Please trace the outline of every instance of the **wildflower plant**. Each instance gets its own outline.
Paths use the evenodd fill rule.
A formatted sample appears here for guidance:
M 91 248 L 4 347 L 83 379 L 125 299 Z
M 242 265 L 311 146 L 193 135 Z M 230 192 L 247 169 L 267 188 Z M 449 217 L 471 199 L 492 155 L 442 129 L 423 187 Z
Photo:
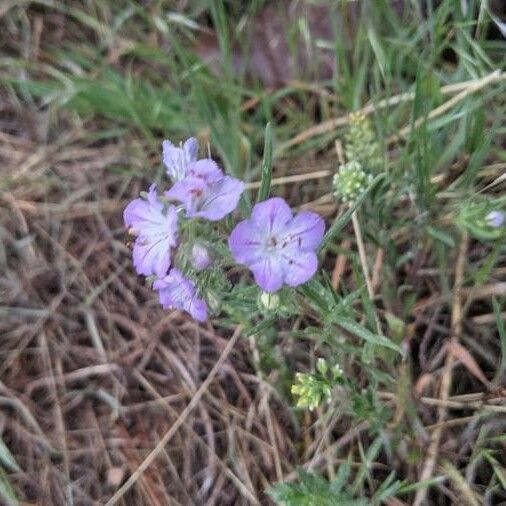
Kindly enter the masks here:
M 197 221 L 202 220 L 209 222 L 219 221 L 235 210 L 245 187 L 243 182 L 224 173 L 215 161 L 209 158 L 198 160 L 198 144 L 196 138 L 189 138 L 180 148 L 167 140 L 162 143 L 163 160 L 167 174 L 174 184 L 160 196 L 153 184 L 146 194 L 130 202 L 124 211 L 124 222 L 135 239 L 133 247 L 133 263 L 138 274 L 147 276 L 158 293 L 160 302 L 164 308 L 184 310 L 198 321 L 205 321 L 208 316 L 208 305 L 203 295 L 203 280 L 211 278 L 200 273 L 211 267 L 213 260 L 209 249 L 197 235 L 205 230 Z
M 506 457 L 503 419 L 506 366 L 505 281 L 506 40 L 497 32 L 491 10 L 506 1 L 339 1 L 289 0 L 281 2 L 149 2 L 114 3 L 62 2 L 9 2 L 2 11 L 3 37 L 1 156 L 0 241 L 4 405 L 9 400 L 0 446 L 11 446 L 20 465 L 0 464 L 4 486 L 11 477 L 20 497 L 0 503 L 43 502 L 45 488 L 26 484 L 50 483 L 52 503 L 103 503 L 118 486 L 113 503 L 169 502 L 211 504 L 267 502 L 262 489 L 282 479 L 271 498 L 285 505 L 501 503 L 506 502 Z M 139 150 L 165 129 L 172 134 L 158 147 L 156 187 L 145 171 L 134 176 L 143 183 L 123 214 L 129 232 L 131 272 L 124 272 L 123 248 L 117 248 L 114 208 L 137 164 Z M 218 142 L 208 148 L 194 138 L 172 137 L 184 125 L 196 126 Z M 91 448 L 93 441 L 115 437 L 117 421 L 125 451 Z M 334 136 L 340 140 L 334 185 L 327 169 Z M 262 161 L 257 155 L 266 118 L 277 118 L 271 135 L 267 127 Z M 322 218 L 293 206 L 325 212 L 325 231 Z M 143 349 L 142 327 L 149 333 L 150 349 Z M 177 318 L 151 319 L 172 310 Z M 174 398 L 168 407 L 151 399 Z M 265 73 L 275 77 L 276 85 L 265 84 Z M 175 462 L 168 473 L 163 468 L 167 458 Z M 277 156 L 277 174 L 272 169 L 272 152 Z M 139 290 L 131 291 L 135 271 Z M 273 219 L 256 219 L 262 210 Z M 334 364 L 346 371 L 335 376 Z M 297 466 L 310 471 L 296 476 Z
M 359 161 L 351 160 L 342 166 L 335 182 L 342 198 L 350 204 L 350 209 L 325 233 L 325 222 L 315 211 L 294 212 L 283 198 L 270 196 L 272 150 L 269 125 L 266 132 L 261 184 L 255 204 L 248 211 L 246 201 L 239 212 L 238 205 L 245 188 L 243 181 L 224 173 L 216 161 L 210 158 L 199 159 L 197 140 L 189 139 L 179 146 L 164 140 L 162 147 L 163 160 L 171 185 L 162 193 L 153 185 L 139 198 L 133 200 L 124 210 L 124 222 L 135 239 L 133 247 L 134 266 L 138 273 L 147 277 L 163 308 L 185 311 L 198 322 L 205 322 L 211 315 L 222 314 L 223 320 L 242 324 L 249 336 L 258 335 L 270 341 L 276 337 L 277 322 L 299 314 L 302 307 L 311 307 L 322 320 L 322 327 L 306 326 L 305 332 L 318 332 L 323 342 L 334 339 L 337 325 L 364 341 L 368 347 L 381 346 L 399 352 L 399 348 L 386 337 L 372 332 L 355 321 L 355 314 L 350 301 L 341 300 L 324 275 L 317 276 L 319 261 L 318 254 L 343 225 L 371 185 L 372 175 L 363 169 Z M 356 387 L 346 379 L 338 365 L 330 365 L 325 359 L 318 359 L 315 372 L 286 373 L 297 407 L 311 410 L 331 400 L 333 391 L 339 384 L 346 399 L 352 399 Z M 272 363 L 268 349 L 266 357 L 260 356 L 260 364 Z
M 198 142 L 191 137 L 179 147 L 167 140 L 162 143 L 162 154 L 168 177 L 172 180 L 172 184 L 161 196 L 153 184 L 147 193 L 129 203 L 124 212 L 124 222 L 135 239 L 133 247 L 133 262 L 137 273 L 148 277 L 164 308 L 184 310 L 198 321 L 206 321 L 210 305 L 215 312 L 220 309 L 222 299 L 230 289 L 223 268 L 231 263 L 230 254 L 237 264 L 246 266 L 252 273 L 255 281 L 263 292 L 259 294 L 258 305 L 263 313 L 274 313 L 279 307 L 279 298 L 275 293 L 284 286 L 293 288 L 305 283 L 315 275 L 318 265 L 316 251 L 323 238 L 325 227 L 323 219 L 315 213 L 306 211 L 293 214 L 289 206 L 282 198 L 276 197 L 259 202 L 253 208 L 250 217 L 239 222 L 233 229 L 227 241 L 229 251 L 224 247 L 222 236 L 217 232 L 218 222 L 234 212 L 246 185 L 236 178 L 225 174 L 212 158 L 198 159 Z
M 291 393 L 298 398 L 296 406 L 300 408 L 307 408 L 311 411 L 325 402 L 329 403 L 331 401 L 332 389 L 335 385 L 342 383 L 343 371 L 337 364 L 331 367 L 325 359 L 319 358 L 317 362 L 315 373 L 296 373 L 295 378 L 295 382 L 291 388 Z
M 456 219 L 456 223 L 459 228 L 467 231 L 477 239 L 484 241 L 489 241 L 498 239 L 505 236 L 506 232 L 506 211 L 504 210 L 506 202 L 504 198 L 500 199 L 489 199 L 481 197 L 468 202 L 463 202 L 458 209 Z

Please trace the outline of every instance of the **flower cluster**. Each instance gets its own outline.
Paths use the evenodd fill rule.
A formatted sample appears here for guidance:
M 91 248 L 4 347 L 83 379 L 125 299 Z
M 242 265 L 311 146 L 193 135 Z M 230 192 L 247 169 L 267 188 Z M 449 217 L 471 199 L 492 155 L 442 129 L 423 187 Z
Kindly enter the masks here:
M 203 321 L 207 318 L 207 303 L 198 296 L 195 283 L 184 276 L 180 269 L 173 265 L 176 251 L 180 244 L 179 220 L 200 218 L 211 221 L 220 220 L 236 208 L 244 188 L 244 183 L 230 176 L 226 176 L 212 159 L 197 159 L 198 151 L 197 139 L 189 138 L 182 147 L 177 147 L 167 140 L 163 142 L 163 162 L 174 185 L 160 197 L 155 185 L 151 186 L 145 198 L 138 198 L 129 203 L 124 212 L 124 222 L 135 239 L 133 247 L 133 261 L 135 269 L 139 274 L 154 277 L 153 288 L 158 291 L 161 303 L 164 308 L 173 308 L 188 311 L 196 320 Z M 192 249 L 192 263 L 197 271 L 209 267 L 211 260 L 208 251 L 202 244 L 196 243 Z
M 196 139 L 190 138 L 179 148 L 167 140 L 163 142 L 163 161 L 173 185 L 160 196 L 154 184 L 142 197 L 131 201 L 124 211 L 124 222 L 135 239 L 133 247 L 133 262 L 137 273 L 149 277 L 163 307 L 183 310 L 191 314 L 196 320 L 203 321 L 207 318 L 208 306 L 215 311 L 219 306 L 219 291 L 223 286 L 224 273 L 216 265 L 208 269 L 214 261 L 207 246 L 211 242 L 209 238 L 201 239 L 211 228 L 204 222 L 217 222 L 235 210 L 245 186 L 242 181 L 224 174 L 215 161 L 209 158 L 198 160 L 198 145 Z M 265 291 L 260 297 L 262 312 L 278 311 L 279 297 L 273 293 L 285 286 L 295 287 L 308 281 L 316 272 L 318 261 L 315 253 L 322 240 L 325 226 L 321 217 L 312 212 L 303 211 L 294 216 L 288 204 L 282 198 L 272 198 L 254 205 L 250 218 L 237 224 L 228 238 L 228 245 L 234 260 L 249 267 L 257 284 Z M 212 247 L 223 254 L 223 245 L 214 243 Z
M 354 112 L 349 115 L 349 123 L 347 131 L 345 135 L 345 152 L 347 160 L 354 160 L 360 163 L 365 170 L 372 173 L 378 172 L 382 164 L 381 150 L 371 123 L 368 117 L 361 112 Z
M 330 403 L 333 386 L 341 382 L 343 372 L 338 364 L 331 368 L 325 359 L 321 358 L 317 360 L 316 373 L 296 373 L 295 377 L 296 381 L 291 388 L 291 393 L 299 397 L 296 406 L 302 408 L 307 408 L 311 411 L 325 402 Z
M 345 135 L 344 149 L 348 163 L 340 165 L 333 179 L 334 195 L 346 203 L 353 203 L 367 188 L 373 178 L 373 173 L 377 173 L 383 164 L 380 147 L 370 121 L 362 112 L 350 113 L 348 129 Z
M 353 159 L 352 161 L 340 166 L 338 171 L 334 176 L 333 180 L 334 190 L 334 194 L 344 202 L 354 202 L 367 188 L 367 187 L 372 180 L 372 175 L 367 173 L 359 162 Z

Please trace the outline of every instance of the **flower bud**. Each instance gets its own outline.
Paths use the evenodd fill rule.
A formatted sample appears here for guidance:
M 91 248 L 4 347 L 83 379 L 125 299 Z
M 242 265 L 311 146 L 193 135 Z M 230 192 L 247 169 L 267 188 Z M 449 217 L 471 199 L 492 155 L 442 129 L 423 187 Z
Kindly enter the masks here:
M 490 227 L 497 228 L 501 227 L 504 224 L 505 220 L 505 213 L 500 211 L 495 210 L 490 212 L 486 215 L 485 219 L 487 223 Z
M 209 307 L 212 312 L 215 313 L 219 312 L 221 306 L 221 302 L 219 297 L 217 293 L 213 290 L 207 290 L 206 293 L 206 299 Z
M 262 292 L 259 298 L 259 304 L 262 310 L 268 311 L 270 312 L 276 310 L 279 306 L 280 299 L 278 295 L 274 293 L 266 292 Z
M 383 163 L 380 146 L 376 138 L 376 134 L 370 121 L 363 113 L 359 112 L 349 114 L 349 123 L 347 131 L 345 135 L 345 151 L 346 157 L 349 161 L 354 160 L 360 163 L 364 169 L 371 173 L 379 172 Z
M 205 246 L 199 243 L 193 245 L 191 253 L 191 262 L 194 268 L 198 271 L 204 270 L 210 265 L 212 261 L 208 250 Z
M 334 188 L 334 193 L 337 197 L 341 198 L 343 202 L 354 202 L 367 188 L 372 179 L 372 175 L 366 173 L 359 162 L 353 160 L 339 167 L 338 171 L 335 175 L 333 180 Z
M 333 370 L 334 380 L 336 381 L 341 378 L 342 378 L 343 374 L 343 371 L 339 364 L 335 364 L 333 368 Z
M 324 358 L 318 358 L 316 366 L 316 368 L 321 375 L 325 376 L 328 370 L 328 364 Z
M 498 209 L 500 204 L 496 201 L 484 198 L 477 198 L 470 202 L 463 202 L 459 207 L 455 220 L 458 227 L 469 232 L 473 236 L 478 239 L 483 241 L 490 240 L 496 240 L 506 233 L 506 213 Z
M 331 400 L 332 392 L 330 383 L 324 379 L 315 374 L 305 373 L 295 373 L 295 382 L 291 388 L 291 394 L 299 398 L 296 403 L 296 407 L 303 408 L 307 408 L 312 411 L 324 402 L 328 402 Z

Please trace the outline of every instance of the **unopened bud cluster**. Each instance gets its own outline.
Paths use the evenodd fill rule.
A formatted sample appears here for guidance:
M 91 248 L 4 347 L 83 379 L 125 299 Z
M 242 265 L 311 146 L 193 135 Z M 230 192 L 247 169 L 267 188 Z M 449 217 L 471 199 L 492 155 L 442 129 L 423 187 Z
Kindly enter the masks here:
M 331 368 L 325 359 L 318 359 L 315 373 L 296 373 L 295 378 L 295 382 L 291 388 L 291 393 L 298 398 L 296 407 L 309 409 L 311 411 L 325 402 L 330 403 L 332 392 L 332 387 L 342 379 L 342 369 L 337 365 Z
M 345 203 L 353 203 L 367 188 L 373 178 L 373 174 L 378 172 L 382 165 L 382 160 L 380 147 L 370 121 L 362 112 L 350 113 L 348 128 L 344 140 L 344 149 L 347 162 L 339 166 L 333 180 L 334 195 Z
M 371 122 L 367 116 L 361 112 L 354 112 L 349 115 L 349 120 L 348 129 L 345 135 L 345 152 L 347 160 L 354 160 L 360 163 L 366 172 L 371 173 L 377 172 L 381 169 L 382 161 L 381 150 L 374 131 Z
M 334 176 L 333 180 L 334 194 L 344 202 L 354 202 L 367 188 L 373 178 L 372 175 L 367 173 L 359 162 L 353 159 L 352 161 L 340 166 L 337 173 Z

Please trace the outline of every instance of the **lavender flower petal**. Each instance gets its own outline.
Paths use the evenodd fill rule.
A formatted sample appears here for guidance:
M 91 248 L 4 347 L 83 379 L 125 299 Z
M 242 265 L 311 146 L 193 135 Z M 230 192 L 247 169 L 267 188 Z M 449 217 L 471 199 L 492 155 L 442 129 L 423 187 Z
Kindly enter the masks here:
M 164 309 L 179 309 L 187 312 L 195 319 L 199 321 L 205 321 L 207 318 L 207 303 L 202 299 L 197 297 L 196 289 L 194 283 L 183 276 L 179 269 L 173 268 L 166 276 L 161 279 L 156 280 L 152 287 L 159 292 L 159 296 L 160 302 Z
M 278 197 L 274 197 L 259 203 L 254 206 L 251 217 L 251 221 L 261 229 L 269 232 L 275 234 L 285 229 L 286 225 L 292 220 L 292 213 L 290 208 L 284 199 Z
M 291 240 L 297 240 L 300 249 L 307 251 L 315 250 L 321 242 L 325 231 L 325 224 L 322 218 L 317 214 L 312 212 L 304 211 L 295 216 L 288 228 L 288 235 Z
M 486 215 L 485 219 L 487 223 L 490 227 L 496 228 L 500 228 L 504 223 L 506 220 L 506 215 L 504 212 L 498 211 L 491 211 Z
M 162 142 L 163 162 L 166 167 L 168 175 L 175 181 L 179 181 L 185 177 L 189 166 L 195 162 L 196 162 L 198 154 L 198 140 L 192 137 L 186 140 L 183 147 L 178 147 L 168 140 Z
M 239 202 L 240 197 L 245 188 L 245 184 L 241 181 L 230 176 L 224 176 L 223 178 L 212 183 L 207 189 L 208 191 L 204 193 L 203 197 L 197 206 L 198 210 L 195 215 L 205 218 L 212 221 L 217 221 L 223 218 L 228 214 L 235 210 Z
M 158 198 L 155 185 L 151 185 L 146 200 L 139 198 L 130 202 L 124 211 L 124 223 L 130 228 L 130 232 L 136 237 L 133 249 L 133 261 L 135 269 L 139 274 L 148 276 L 153 274 L 159 277 L 164 276 L 170 268 L 171 262 L 171 249 L 177 245 L 178 225 L 176 210 L 174 206 L 169 206 L 164 212 L 164 207 Z
M 274 292 L 280 289 L 283 285 L 283 268 L 278 258 L 266 256 L 257 262 L 250 264 L 250 268 L 254 276 L 256 282 L 265 292 Z
M 193 215 L 195 211 L 197 200 L 202 194 L 207 184 L 201 179 L 193 177 L 187 177 L 182 180 L 175 183 L 165 194 L 170 199 L 182 203 L 186 210 L 188 216 Z
M 216 221 L 220 220 L 236 208 L 240 197 L 245 187 L 244 183 L 230 176 L 225 176 L 215 181 L 207 182 L 201 178 L 188 176 L 183 180 L 176 183 L 166 194 L 171 199 L 182 202 L 186 210 L 188 217 L 201 217 L 212 221 Z
M 200 271 L 205 269 L 211 265 L 212 261 L 208 248 L 203 245 L 199 243 L 193 245 L 191 252 L 191 262 L 193 266 L 196 270 Z
M 236 226 L 231 233 L 228 240 L 229 248 L 235 260 L 240 263 L 244 264 L 251 265 L 261 260 L 263 252 L 263 245 L 264 239 L 260 228 L 254 225 L 251 220 L 245 220 L 236 225 Z
M 201 159 L 189 165 L 186 176 L 191 177 L 199 178 L 208 183 L 220 180 L 224 177 L 223 171 L 219 168 L 218 164 L 211 159 Z
M 316 254 L 312 252 L 302 252 L 299 250 L 294 249 L 293 254 L 287 253 L 284 257 L 283 271 L 284 273 L 284 282 L 288 285 L 294 287 L 298 286 L 306 282 L 313 277 L 317 270 L 318 262 Z

